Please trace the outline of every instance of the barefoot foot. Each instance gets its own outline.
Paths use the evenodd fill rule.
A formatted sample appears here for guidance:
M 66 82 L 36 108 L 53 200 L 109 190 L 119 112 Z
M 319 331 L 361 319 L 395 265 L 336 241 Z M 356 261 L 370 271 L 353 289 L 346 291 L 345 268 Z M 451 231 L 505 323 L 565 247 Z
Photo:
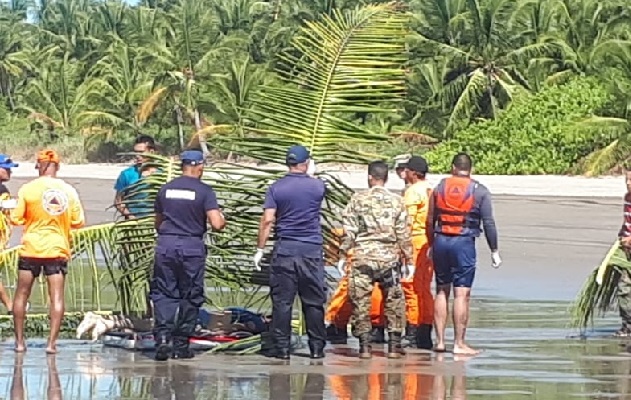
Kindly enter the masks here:
M 454 345 L 453 355 L 457 355 L 472 356 L 481 353 L 481 351 L 472 348 L 467 345 Z
M 46 354 L 56 354 L 58 351 L 55 345 L 48 345 L 45 351 L 46 351 Z
M 17 353 L 22 353 L 26 351 L 26 347 L 25 343 L 16 343 L 14 350 Z

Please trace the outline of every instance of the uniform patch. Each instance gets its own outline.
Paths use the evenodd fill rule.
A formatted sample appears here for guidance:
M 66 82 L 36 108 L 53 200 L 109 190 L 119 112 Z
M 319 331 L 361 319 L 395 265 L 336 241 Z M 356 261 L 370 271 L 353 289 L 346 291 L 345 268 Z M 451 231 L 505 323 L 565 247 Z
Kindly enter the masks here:
M 196 192 L 191 190 L 171 189 L 167 189 L 165 195 L 166 199 L 174 199 L 191 200 L 191 201 L 195 200 L 196 196 Z
M 48 189 L 43 193 L 42 198 L 42 204 L 43 208 L 49 215 L 53 216 L 57 216 L 62 214 L 68 209 L 68 205 L 69 201 L 67 194 L 60 190 L 54 189 Z

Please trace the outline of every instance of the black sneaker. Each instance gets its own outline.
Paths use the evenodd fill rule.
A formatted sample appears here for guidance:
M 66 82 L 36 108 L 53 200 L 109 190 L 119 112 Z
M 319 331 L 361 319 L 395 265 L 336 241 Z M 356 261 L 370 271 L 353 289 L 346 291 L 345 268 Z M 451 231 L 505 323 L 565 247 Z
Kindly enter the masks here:
M 631 337 L 631 329 L 624 327 L 623 327 L 613 334 L 613 336 L 618 337 Z
M 346 329 L 341 329 L 333 325 L 328 325 L 326 328 L 327 341 L 332 344 L 347 344 L 348 335 Z
M 172 357 L 174 359 L 189 359 L 194 358 L 195 355 L 193 351 L 189 349 L 180 349 L 182 350 L 177 350 L 173 352 Z

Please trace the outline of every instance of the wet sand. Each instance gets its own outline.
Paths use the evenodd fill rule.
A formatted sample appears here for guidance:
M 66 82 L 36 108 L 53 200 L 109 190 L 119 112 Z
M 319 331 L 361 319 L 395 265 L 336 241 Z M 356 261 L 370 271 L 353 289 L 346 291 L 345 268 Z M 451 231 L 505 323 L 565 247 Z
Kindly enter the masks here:
M 615 312 L 607 319 L 598 321 L 603 328 L 592 333 L 588 341 L 567 338 L 567 307 L 588 274 L 601 259 L 614 239 L 621 222 L 621 204 L 617 199 L 540 198 L 496 196 L 495 211 L 500 234 L 500 244 L 504 265 L 498 270 L 491 269 L 489 252 L 483 237 L 479 242 L 479 267 L 473 294 L 471 328 L 467 331 L 472 343 L 486 351 L 474 359 L 459 359 L 450 354 L 439 355 L 417 352 L 394 362 L 383 358 L 383 349 L 376 348 L 377 356 L 369 361 L 359 361 L 352 352 L 356 345 L 327 347 L 328 357 L 322 362 L 313 362 L 303 357 L 294 357 L 289 365 L 257 356 L 240 357 L 201 355 L 194 360 L 157 365 L 144 354 L 106 348 L 80 341 L 64 341 L 53 365 L 47 365 L 43 341 L 29 341 L 31 347 L 21 361 L 11 351 L 12 339 L 0 345 L 0 398 L 62 398 L 71 399 L 132 398 L 171 399 L 172 393 L 179 399 L 370 399 L 508 399 L 631 398 L 628 376 L 631 371 L 631 355 L 624 350 L 625 341 L 606 337 L 618 327 Z M 83 199 L 90 223 L 111 222 L 112 212 L 105 211 L 111 202 L 113 182 L 102 180 L 71 179 Z M 12 397 L 20 381 L 29 397 Z M 9 185 L 14 193 L 22 181 L 17 179 Z M 13 367 L 22 363 L 22 370 Z

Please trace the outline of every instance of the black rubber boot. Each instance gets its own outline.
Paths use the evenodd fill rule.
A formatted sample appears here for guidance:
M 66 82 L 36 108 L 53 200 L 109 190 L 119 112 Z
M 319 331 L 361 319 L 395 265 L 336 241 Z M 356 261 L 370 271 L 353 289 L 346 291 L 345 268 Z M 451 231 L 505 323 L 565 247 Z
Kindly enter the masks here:
M 385 329 L 382 327 L 373 326 L 371 334 L 371 342 L 375 344 L 382 344 L 386 343 L 385 336 Z
M 360 360 L 361 359 L 368 359 L 372 358 L 372 347 L 370 343 L 371 339 L 371 335 L 369 334 L 365 334 L 359 337 L 360 344 L 359 355 Z
M 187 337 L 173 337 L 173 348 L 172 359 L 189 359 L 194 357 L 194 352 L 190 349 L 189 345 L 189 341 Z
M 429 350 L 433 349 L 433 343 L 431 335 L 433 327 L 432 325 L 423 324 L 418 327 L 417 334 L 417 339 L 416 343 L 418 348 L 421 349 Z
M 348 335 L 346 328 L 342 329 L 339 328 L 334 325 L 328 325 L 326 328 L 327 341 L 332 344 L 347 344 Z
M 171 355 L 172 349 L 170 345 L 167 337 L 163 336 L 156 336 L 156 348 L 155 361 L 166 361 L 169 357 Z
M 388 348 L 388 352 L 387 357 L 393 359 L 400 358 L 406 354 L 402 346 L 402 342 L 401 333 L 389 333 Z
M 310 354 L 310 358 L 313 359 L 321 359 L 325 357 L 324 349 L 325 345 L 325 342 L 317 341 L 310 342 L 312 341 L 309 342 Z
M 414 325 L 408 325 L 406 328 L 406 332 L 405 339 L 407 342 L 406 347 L 414 348 L 418 347 L 417 346 L 418 326 Z

